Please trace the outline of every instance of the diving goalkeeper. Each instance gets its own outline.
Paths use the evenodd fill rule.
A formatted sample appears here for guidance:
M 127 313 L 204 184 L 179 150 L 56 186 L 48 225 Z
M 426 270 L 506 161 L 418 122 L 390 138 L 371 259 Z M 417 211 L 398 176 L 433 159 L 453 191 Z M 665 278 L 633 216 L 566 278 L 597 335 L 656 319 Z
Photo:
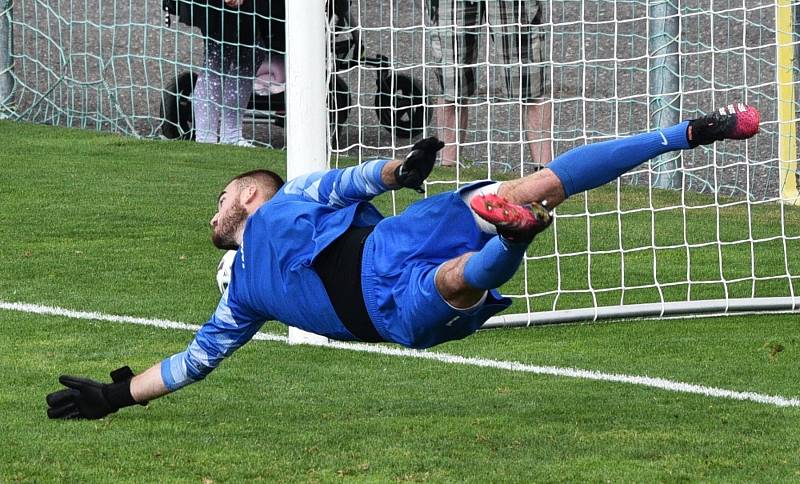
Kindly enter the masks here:
M 375 160 L 355 167 L 312 173 L 284 183 L 280 177 L 267 169 L 248 172 L 233 178 L 219 194 L 217 212 L 211 220 L 213 243 L 221 249 L 237 249 L 229 284 L 211 318 L 198 331 L 186 350 L 164 359 L 137 376 L 126 366 L 111 372 L 112 384 L 63 375 L 58 380 L 66 387 L 46 397 L 49 418 L 101 418 L 124 407 L 147 402 L 202 379 L 250 339 L 268 319 L 338 340 L 395 343 L 412 348 L 426 348 L 473 334 L 486 320 L 511 304 L 495 290 L 515 274 L 533 237 L 551 225 L 551 210 L 570 196 L 608 183 L 643 162 L 669 151 L 688 149 L 726 139 L 746 139 L 758 133 L 759 113 L 755 108 L 740 104 L 727 106 L 714 113 L 661 130 L 579 147 L 562 155 L 533 175 L 506 182 L 479 182 L 416 202 L 399 215 L 385 218 L 368 201 L 384 192 L 404 187 L 418 190 L 431 171 L 442 143 L 434 137 L 417 142 L 405 160 Z

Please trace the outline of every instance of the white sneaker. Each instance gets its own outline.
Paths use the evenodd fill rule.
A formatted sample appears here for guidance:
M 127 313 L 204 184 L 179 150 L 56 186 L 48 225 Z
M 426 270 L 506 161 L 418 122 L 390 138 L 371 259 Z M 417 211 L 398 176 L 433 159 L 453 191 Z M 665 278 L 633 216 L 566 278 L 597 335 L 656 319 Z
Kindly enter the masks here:
M 253 144 L 253 143 L 246 139 L 242 138 L 241 138 L 237 140 L 236 141 L 224 143 L 230 145 L 240 147 L 250 148 L 254 148 L 257 146 Z

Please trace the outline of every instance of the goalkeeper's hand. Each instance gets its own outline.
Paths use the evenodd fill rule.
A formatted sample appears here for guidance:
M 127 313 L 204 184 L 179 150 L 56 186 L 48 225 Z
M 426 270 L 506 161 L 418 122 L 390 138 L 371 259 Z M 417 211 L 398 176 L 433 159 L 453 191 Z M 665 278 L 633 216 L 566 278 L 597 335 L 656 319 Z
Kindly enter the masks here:
M 420 193 L 425 193 L 421 186 L 424 180 L 428 177 L 432 170 L 437 156 L 437 152 L 444 147 L 444 143 L 435 137 L 430 137 L 421 140 L 414 144 L 411 151 L 406 157 L 404 161 L 395 171 L 395 177 L 398 184 L 402 187 L 411 188 Z
M 60 376 L 59 382 L 67 388 L 48 394 L 46 400 L 49 407 L 47 411 L 48 417 L 52 419 L 98 419 L 115 412 L 121 408 L 137 404 L 130 393 L 130 383 L 134 375 L 130 368 L 126 366 L 110 372 L 113 383 L 107 384 L 84 378 L 64 375 Z M 141 404 L 146 405 L 147 401 Z

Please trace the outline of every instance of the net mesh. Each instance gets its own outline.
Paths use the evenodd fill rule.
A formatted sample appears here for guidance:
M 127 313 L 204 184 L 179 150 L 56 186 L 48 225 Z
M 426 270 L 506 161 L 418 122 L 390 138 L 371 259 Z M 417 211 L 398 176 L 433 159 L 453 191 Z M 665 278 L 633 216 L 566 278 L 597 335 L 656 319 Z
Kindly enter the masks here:
M 429 194 L 480 179 L 503 179 L 531 174 L 545 159 L 531 147 L 531 139 L 545 139 L 556 155 L 576 146 L 637 133 L 696 116 L 739 100 L 758 106 L 762 114 L 761 134 L 748 142 L 726 143 L 664 156 L 625 175 L 620 181 L 593 193 L 579 195 L 559 209 L 556 224 L 530 248 L 519 287 L 505 287 L 520 312 L 626 304 L 737 297 L 794 296 L 800 274 L 800 221 L 795 207 L 774 203 L 786 198 L 787 186 L 797 188 L 796 151 L 783 148 L 797 141 L 798 105 L 795 100 L 800 70 L 797 62 L 782 61 L 781 52 L 798 51 L 797 17 L 798 2 L 783 0 L 618 0 L 614 1 L 560 0 L 541 2 L 540 25 L 499 17 L 486 6 L 469 33 L 476 55 L 458 66 L 474 73 L 475 92 L 457 86 L 455 99 L 442 89 L 441 72 L 455 66 L 437 59 L 436 35 L 459 36 L 458 29 L 432 20 L 431 7 L 444 8 L 445 0 L 395 2 L 331 0 L 329 38 L 332 56 L 329 106 L 332 165 L 378 156 L 399 157 L 422 135 L 447 136 L 443 105 L 468 114 L 455 151 L 456 166 L 438 169 L 436 178 L 426 185 Z M 12 36 L 10 54 L 13 88 L 1 111 L 27 121 L 122 133 L 142 137 L 192 137 L 192 73 L 200 73 L 206 56 L 205 39 L 198 29 L 179 23 L 165 25 L 161 0 L 97 2 L 68 0 L 32 1 L 7 4 Z M 284 146 L 281 64 L 284 52 L 279 42 L 263 48 L 268 62 L 257 78 L 255 98 L 235 106 L 245 112 L 243 137 L 259 146 Z M 541 95 L 526 98 L 519 89 L 521 60 L 504 63 L 504 32 L 522 32 L 532 28 L 540 38 L 545 86 Z M 282 28 L 282 17 L 259 14 L 247 21 L 273 20 Z

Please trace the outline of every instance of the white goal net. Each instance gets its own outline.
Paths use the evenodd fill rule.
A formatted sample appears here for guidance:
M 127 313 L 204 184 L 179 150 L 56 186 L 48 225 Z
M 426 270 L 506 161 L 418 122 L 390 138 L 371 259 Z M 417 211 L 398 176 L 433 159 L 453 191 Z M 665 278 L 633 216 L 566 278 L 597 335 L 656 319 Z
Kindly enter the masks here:
M 520 283 L 511 282 L 504 290 L 517 301 L 512 314 L 497 318 L 489 325 L 578 320 L 614 317 L 797 308 L 799 231 L 796 207 L 797 199 L 798 37 L 795 1 L 627 1 L 473 2 L 436 1 L 381 2 L 351 1 L 352 28 L 332 33 L 334 39 L 357 38 L 363 52 L 361 64 L 338 63 L 334 74 L 356 89 L 347 118 L 330 149 L 336 157 L 399 156 L 420 136 L 434 134 L 457 144 L 446 158 L 455 162 L 427 185 L 429 192 L 456 188 L 476 179 L 505 179 L 529 174 L 550 159 L 538 146 L 544 138 L 556 156 L 573 147 L 671 125 L 736 101 L 751 103 L 762 111 L 762 132 L 757 138 L 663 156 L 633 171 L 611 186 L 578 197 L 558 209 L 554 229 L 531 246 Z M 525 81 L 525 76 L 544 78 L 542 91 L 536 91 L 538 79 Z M 391 68 L 384 70 L 381 56 L 387 57 Z
M 473 2 L 447 0 L 330 0 L 327 32 L 310 32 L 304 22 L 286 22 L 282 1 L 267 2 L 244 22 L 272 32 L 250 55 L 256 78 L 254 95 L 233 105 L 244 115 L 242 139 L 259 146 L 284 148 L 287 104 L 284 36 L 318 37 L 328 45 L 327 79 L 306 79 L 296 94 L 315 83 L 328 93 L 328 103 L 315 113 L 329 120 L 328 147 L 331 167 L 379 156 L 402 157 L 418 138 L 436 134 L 449 141 L 445 166 L 438 167 L 425 189 L 430 194 L 487 178 L 501 180 L 527 175 L 570 148 L 663 127 L 740 100 L 760 108 L 763 131 L 754 139 L 665 155 L 644 165 L 608 186 L 573 198 L 558 209 L 555 225 L 532 245 L 519 276 L 502 290 L 516 301 L 511 311 L 488 325 L 533 323 L 614 317 L 763 310 L 797 310 L 800 305 L 800 222 L 797 169 L 800 2 L 787 0 L 556 0 L 544 1 L 496 0 Z M 60 0 L 15 2 L 0 0 L 0 116 L 42 123 L 118 132 L 141 137 L 191 138 L 198 134 L 192 115 L 197 75 L 208 71 L 204 33 L 171 17 L 172 25 L 165 25 L 162 0 L 97 2 Z M 395 211 L 408 202 L 397 197 Z

